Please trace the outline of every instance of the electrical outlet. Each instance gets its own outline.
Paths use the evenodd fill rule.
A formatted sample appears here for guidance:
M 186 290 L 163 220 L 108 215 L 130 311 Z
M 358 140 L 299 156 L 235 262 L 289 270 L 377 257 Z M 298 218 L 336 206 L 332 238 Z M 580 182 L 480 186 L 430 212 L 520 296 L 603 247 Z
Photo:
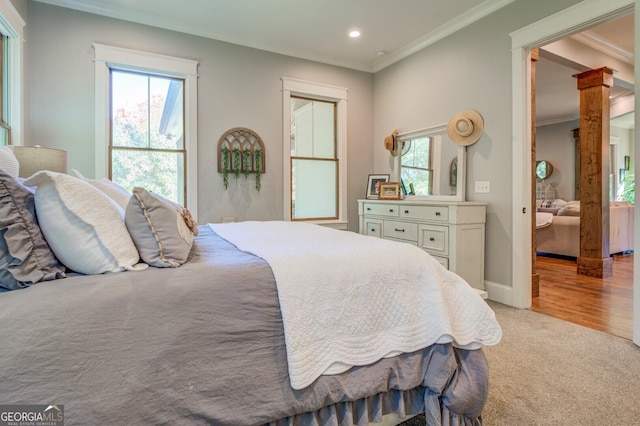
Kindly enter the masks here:
M 475 193 L 490 193 L 490 181 L 476 181 L 475 184 Z

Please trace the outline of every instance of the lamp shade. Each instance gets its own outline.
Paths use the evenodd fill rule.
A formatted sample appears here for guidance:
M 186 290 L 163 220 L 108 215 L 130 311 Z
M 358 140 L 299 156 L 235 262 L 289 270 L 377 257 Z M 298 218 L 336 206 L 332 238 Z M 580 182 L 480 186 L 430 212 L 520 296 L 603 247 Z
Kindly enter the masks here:
M 14 146 L 14 154 L 19 163 L 19 177 L 29 177 L 41 170 L 48 170 L 63 173 L 67 173 L 67 152 L 63 150 L 49 148 L 45 148 L 38 146 L 33 147 L 21 146 Z

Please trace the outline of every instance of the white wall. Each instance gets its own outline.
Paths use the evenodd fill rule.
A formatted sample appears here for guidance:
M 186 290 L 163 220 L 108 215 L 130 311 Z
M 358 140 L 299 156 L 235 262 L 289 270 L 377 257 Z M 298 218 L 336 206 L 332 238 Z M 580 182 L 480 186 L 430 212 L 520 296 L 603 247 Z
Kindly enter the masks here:
M 198 111 L 199 222 L 219 222 L 222 217 L 234 216 L 241 220 L 271 220 L 283 218 L 282 151 L 282 76 L 297 78 L 348 88 L 348 207 L 349 229 L 358 231 L 357 200 L 365 195 L 367 176 L 373 169 L 373 155 L 371 151 L 373 94 L 371 74 L 265 52 L 231 44 L 56 7 L 31 1 L 26 32 L 30 55 L 29 85 L 30 138 L 27 145 L 37 144 L 67 150 L 69 154 L 69 168 L 76 168 L 86 176 L 93 176 L 94 102 L 93 59 L 92 42 L 199 60 Z M 262 190 L 256 193 L 252 182 L 230 180 L 229 190 L 224 191 L 221 175 L 217 174 L 215 150 L 219 137 L 232 127 L 247 127 L 258 133 L 266 144 L 266 173 L 263 177 Z
M 374 81 L 374 173 L 390 173 L 393 169 L 393 161 L 382 145 L 383 138 L 394 129 L 404 132 L 447 122 L 457 111 L 474 108 L 483 116 L 485 125 L 484 133 L 479 141 L 468 148 L 467 200 L 487 201 L 485 280 L 508 286 L 512 285 L 512 169 L 511 40 L 508 33 L 579 2 L 575 0 L 551 0 L 539 1 L 519 0 L 504 8 L 399 62 L 376 73 Z M 475 194 L 473 181 L 490 181 L 491 194 Z

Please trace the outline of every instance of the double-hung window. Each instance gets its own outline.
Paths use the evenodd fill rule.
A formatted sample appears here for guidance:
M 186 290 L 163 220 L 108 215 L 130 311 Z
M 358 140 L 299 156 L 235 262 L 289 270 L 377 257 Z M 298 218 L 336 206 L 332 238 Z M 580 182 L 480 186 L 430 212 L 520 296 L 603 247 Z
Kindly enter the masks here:
M 96 97 L 96 148 L 95 171 L 96 178 L 107 177 L 128 189 L 138 186 L 146 188 L 190 209 L 194 216 L 197 211 L 197 61 L 160 55 L 109 46 L 94 44 Z
M 339 228 L 346 228 L 346 113 L 347 89 L 288 78 L 283 78 L 283 125 L 286 130 L 283 141 L 284 163 L 284 200 L 285 220 L 300 221 L 311 221 Z
M 22 81 L 23 71 L 22 66 L 24 21 L 10 2 L 0 2 L 0 146 L 11 144 L 20 145 L 24 143 L 23 139 L 22 98 Z

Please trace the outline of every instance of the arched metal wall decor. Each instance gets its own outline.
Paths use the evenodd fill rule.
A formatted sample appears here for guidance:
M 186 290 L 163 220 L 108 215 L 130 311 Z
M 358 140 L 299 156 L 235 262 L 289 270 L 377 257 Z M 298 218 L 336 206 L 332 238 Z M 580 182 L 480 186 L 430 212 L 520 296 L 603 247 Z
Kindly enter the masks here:
M 265 147 L 263 142 L 258 134 L 247 128 L 237 127 L 229 130 L 222 135 L 219 140 L 217 149 L 218 153 L 218 172 L 223 174 L 223 181 L 225 189 L 227 189 L 230 175 L 237 179 L 243 174 L 247 179 L 250 174 L 255 174 L 256 189 L 260 191 L 261 183 L 261 174 L 265 172 Z

